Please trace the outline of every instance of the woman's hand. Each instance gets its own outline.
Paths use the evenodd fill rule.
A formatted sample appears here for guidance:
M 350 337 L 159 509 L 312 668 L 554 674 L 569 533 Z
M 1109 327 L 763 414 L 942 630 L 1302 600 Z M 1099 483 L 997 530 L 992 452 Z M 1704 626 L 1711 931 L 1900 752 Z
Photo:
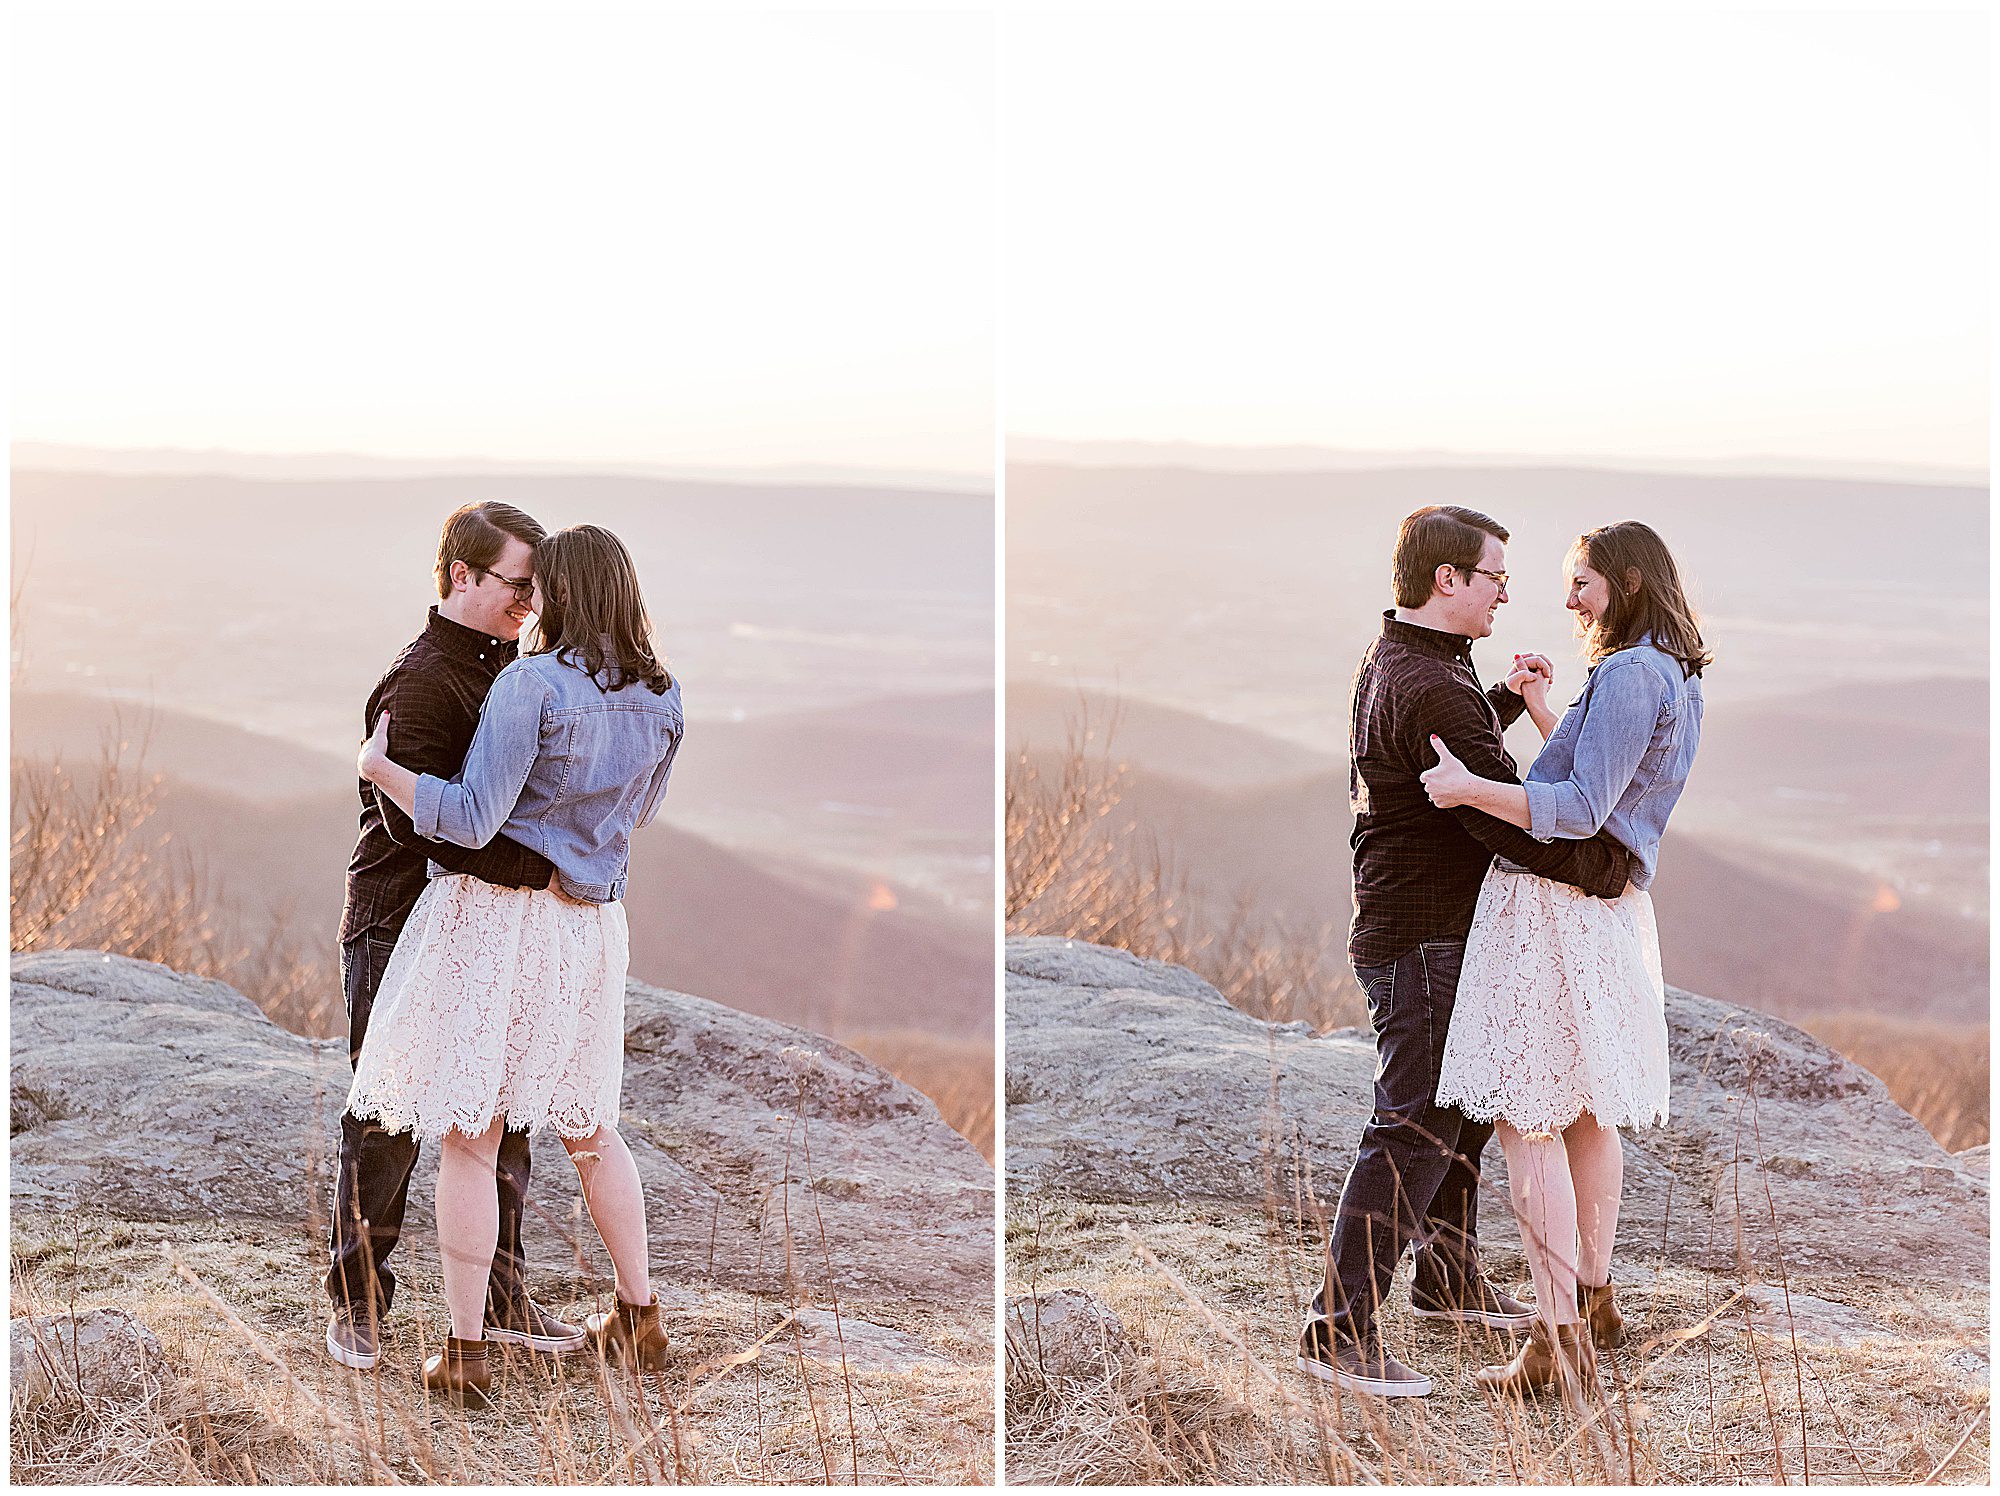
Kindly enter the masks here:
M 1441 738 L 1434 734 L 1430 738 L 1430 744 L 1439 757 L 1438 765 L 1422 772 L 1419 776 L 1432 803 L 1439 808 L 1449 808 L 1470 802 L 1475 788 L 1482 782 L 1451 754 Z
M 1521 696 L 1532 713 L 1538 714 L 1547 710 L 1547 693 L 1553 681 L 1553 664 L 1546 656 L 1538 654 L 1514 655 L 1512 667 L 1505 682 L 1508 689 Z
M 390 762 L 388 750 L 390 713 L 384 710 L 378 718 L 373 735 L 362 744 L 357 759 L 357 772 L 362 779 L 372 783 L 376 782 L 382 768 Z
M 1553 680 L 1553 665 L 1547 656 L 1537 653 L 1515 655 L 1505 682 L 1507 688 L 1518 694 L 1525 694 L 1524 686 L 1538 680 L 1544 692 Z
M 581 907 L 594 907 L 589 901 L 578 899 L 568 894 L 562 886 L 559 872 L 552 872 L 552 876 L 546 890 L 553 893 L 564 902 Z

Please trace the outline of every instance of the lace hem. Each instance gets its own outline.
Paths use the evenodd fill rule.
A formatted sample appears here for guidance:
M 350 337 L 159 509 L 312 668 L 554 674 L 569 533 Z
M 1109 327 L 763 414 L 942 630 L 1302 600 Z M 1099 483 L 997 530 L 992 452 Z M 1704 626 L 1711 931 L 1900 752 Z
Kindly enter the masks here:
M 394 1133 L 411 1132 L 420 1144 L 435 1145 L 454 1129 L 471 1138 L 483 1133 L 502 1112 L 469 1121 L 449 1119 L 425 1118 L 385 1100 L 363 1099 L 357 1104 L 351 1096 L 347 1110 L 360 1121 L 378 1123 L 385 1131 Z M 524 1127 L 508 1129 L 533 1135 L 545 1129 L 564 1139 L 575 1141 L 592 1137 L 604 1126 L 617 1124 L 616 1112 L 608 1116 L 575 1122 L 553 1117 L 541 1117 Z
M 1670 1115 L 1665 1100 L 1648 1112 L 1609 1116 L 1595 1104 L 1580 1100 L 1567 1116 L 1554 1116 L 1524 1123 L 1507 1114 L 1508 1098 L 1463 1098 L 1447 1095 L 1441 1086 L 1437 1099 L 1439 1105 L 1452 1107 L 1469 1120 L 1486 1123 L 1504 1120 L 1517 1131 L 1530 1138 L 1552 1137 L 1566 1130 L 1588 1112 L 1601 1128 L 1629 1127 L 1640 1128 L 1664 1125 Z

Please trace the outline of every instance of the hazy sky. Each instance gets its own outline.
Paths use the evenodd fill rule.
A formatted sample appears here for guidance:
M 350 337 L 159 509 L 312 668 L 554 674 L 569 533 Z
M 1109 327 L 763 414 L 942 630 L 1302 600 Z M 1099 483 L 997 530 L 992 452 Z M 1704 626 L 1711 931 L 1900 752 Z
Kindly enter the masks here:
M 809 462 L 988 471 L 992 454 L 994 115 L 992 20 L 980 15 L 429 14 L 17 15 L 14 25 L 13 432 L 18 439 L 96 444 L 734 464 Z
M 1988 23 L 1983 15 L 1677 14 L 1134 16 L 1011 16 L 1004 28 L 1008 283 L 1004 346 L 1007 429 L 1057 438 L 1324 443 L 1344 447 L 1717 457 L 1764 454 L 1986 466 L 1988 293 Z

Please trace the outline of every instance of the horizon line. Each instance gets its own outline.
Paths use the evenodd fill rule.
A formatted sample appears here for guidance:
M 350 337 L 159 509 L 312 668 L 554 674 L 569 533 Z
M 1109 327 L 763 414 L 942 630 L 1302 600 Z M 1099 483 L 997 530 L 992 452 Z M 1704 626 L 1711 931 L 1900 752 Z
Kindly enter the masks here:
M 810 485 L 887 487 L 971 495 L 992 493 L 992 475 L 971 470 L 809 460 L 755 464 L 676 462 L 639 458 L 509 458 L 466 455 L 412 456 L 339 449 L 277 450 L 217 446 L 115 446 L 13 437 L 9 446 L 9 470 L 95 473 L 116 476 L 206 476 L 284 481 L 278 473 L 247 474 L 227 469 L 232 464 L 355 466 L 384 470 L 375 472 L 327 472 L 298 475 L 323 480 L 467 476 L 630 476 L 668 480 L 758 483 L 776 486 Z M 162 467 L 143 467 L 148 460 L 168 464 Z
M 1573 468 L 1664 473 L 1673 475 L 1856 479 L 1986 487 L 1990 484 L 1990 469 L 1954 464 L 1885 459 L 1813 457 L 1758 453 L 1713 457 L 1682 457 L 1612 453 L 1478 451 L 1450 448 L 1364 449 L 1294 441 L 1235 443 L 1155 438 L 1066 438 L 1022 432 L 1007 435 L 1011 460 L 1058 463 L 1098 457 L 1091 465 L 1127 468 L 1143 464 L 1139 453 L 1158 454 L 1155 465 L 1193 470 L 1279 473 L 1444 467 L 1487 468 Z M 1015 443 L 1045 447 L 1049 453 L 1012 455 Z M 1324 459 L 1328 466 L 1313 466 L 1313 459 Z

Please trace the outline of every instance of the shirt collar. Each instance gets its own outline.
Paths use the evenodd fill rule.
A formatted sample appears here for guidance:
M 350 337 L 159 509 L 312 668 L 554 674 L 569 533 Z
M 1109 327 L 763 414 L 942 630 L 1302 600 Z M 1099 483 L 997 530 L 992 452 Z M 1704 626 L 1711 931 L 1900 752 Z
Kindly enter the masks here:
M 1470 663 L 1472 640 L 1468 637 L 1411 623 L 1397 618 L 1392 608 L 1383 612 L 1382 637 L 1443 658 Z
M 441 650 L 458 658 L 477 662 L 496 657 L 511 661 L 518 653 L 518 641 L 500 640 L 488 634 L 477 631 L 444 617 L 434 604 L 429 608 L 425 634 Z

